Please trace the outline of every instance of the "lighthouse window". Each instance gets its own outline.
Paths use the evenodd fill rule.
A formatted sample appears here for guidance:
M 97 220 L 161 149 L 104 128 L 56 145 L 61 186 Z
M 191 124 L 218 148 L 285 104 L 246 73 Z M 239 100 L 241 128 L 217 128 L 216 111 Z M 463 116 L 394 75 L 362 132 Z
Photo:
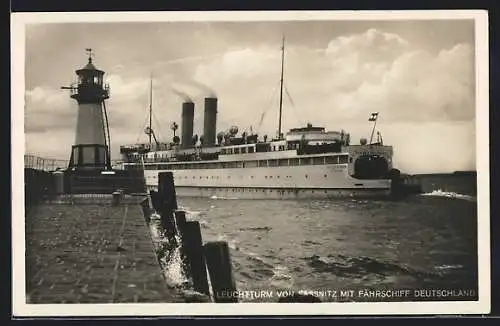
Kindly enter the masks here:
M 99 79 L 96 75 L 94 78 L 94 84 L 98 84 L 99 83 Z
M 95 160 L 95 148 L 93 147 L 83 147 L 82 150 L 82 164 L 94 164 Z

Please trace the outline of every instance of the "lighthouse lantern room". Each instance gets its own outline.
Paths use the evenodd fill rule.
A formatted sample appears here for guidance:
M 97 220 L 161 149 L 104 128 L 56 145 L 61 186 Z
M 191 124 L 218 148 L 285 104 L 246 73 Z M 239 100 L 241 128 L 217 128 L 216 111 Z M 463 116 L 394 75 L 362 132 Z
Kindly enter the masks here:
M 93 54 L 91 49 L 86 49 L 88 56 L 88 63 L 82 68 L 75 71 L 78 78 L 77 82 L 68 87 L 61 87 L 64 89 L 69 89 L 71 93 L 71 97 L 77 101 L 78 107 L 75 141 L 71 151 L 69 169 L 74 170 L 111 170 L 110 153 L 110 144 L 109 129 L 106 109 L 105 100 L 109 98 L 109 85 L 105 84 L 103 79 L 105 72 L 96 68 L 92 61 Z

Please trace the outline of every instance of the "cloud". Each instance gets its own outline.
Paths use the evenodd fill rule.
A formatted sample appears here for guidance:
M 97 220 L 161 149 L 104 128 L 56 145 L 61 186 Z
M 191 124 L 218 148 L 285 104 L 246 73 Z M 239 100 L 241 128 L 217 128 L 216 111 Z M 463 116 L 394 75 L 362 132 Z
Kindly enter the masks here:
M 51 89 L 46 87 L 35 87 L 34 89 L 26 91 L 25 96 L 26 107 L 25 112 L 25 133 L 36 132 L 56 131 L 60 129 L 65 129 L 74 124 L 76 116 L 76 105 L 74 105 L 68 100 L 69 96 L 67 92 L 60 90 Z

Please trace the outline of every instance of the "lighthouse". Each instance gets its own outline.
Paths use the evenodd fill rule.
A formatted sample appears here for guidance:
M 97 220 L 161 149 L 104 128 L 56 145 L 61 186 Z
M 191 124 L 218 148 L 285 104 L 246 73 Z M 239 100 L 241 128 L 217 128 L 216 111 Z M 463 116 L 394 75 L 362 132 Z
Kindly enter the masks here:
M 77 82 L 69 86 L 63 86 L 62 89 L 69 89 L 71 98 L 77 101 L 78 107 L 75 139 L 71 149 L 70 161 L 68 168 L 75 171 L 84 170 L 92 170 L 97 171 L 111 170 L 109 129 L 105 102 L 109 97 L 109 85 L 103 83 L 103 79 L 105 72 L 96 68 L 93 62 L 93 54 L 91 49 L 86 49 L 88 56 L 88 61 L 84 67 L 75 71 L 77 76 Z

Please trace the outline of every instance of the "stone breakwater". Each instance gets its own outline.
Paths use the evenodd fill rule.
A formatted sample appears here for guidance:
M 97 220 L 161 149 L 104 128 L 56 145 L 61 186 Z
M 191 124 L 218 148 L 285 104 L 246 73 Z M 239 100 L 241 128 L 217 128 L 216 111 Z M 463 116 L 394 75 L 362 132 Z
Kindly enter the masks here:
M 59 203 L 41 203 L 27 213 L 25 221 L 26 231 L 26 303 L 117 303 L 140 302 L 183 302 L 182 298 L 167 287 L 155 254 L 150 233 L 139 205 L 131 199 L 117 206 L 106 204 L 68 204 L 63 201 Z

